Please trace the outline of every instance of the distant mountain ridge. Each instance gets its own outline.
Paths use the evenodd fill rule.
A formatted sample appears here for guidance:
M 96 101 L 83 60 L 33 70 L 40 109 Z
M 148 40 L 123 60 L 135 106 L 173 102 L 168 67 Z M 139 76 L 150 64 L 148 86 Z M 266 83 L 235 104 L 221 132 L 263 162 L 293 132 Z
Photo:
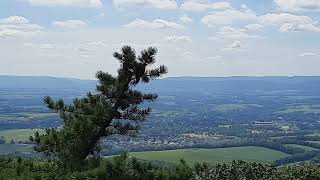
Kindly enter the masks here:
M 272 90 L 281 89 L 285 87 L 291 89 L 296 89 L 307 88 L 311 90 L 316 90 L 320 89 L 320 76 L 295 76 L 291 77 L 279 76 L 254 77 L 240 76 L 234 76 L 232 77 L 170 77 L 153 81 L 148 85 L 143 84 L 139 87 L 143 89 L 145 88 L 149 89 L 151 88 L 160 91 L 164 89 L 182 89 L 186 90 L 203 89 L 223 91 L 247 90 L 257 90 L 261 89 L 266 90 Z M 66 78 L 43 76 L 14 76 L 0 75 L 0 89 L 44 89 L 59 90 L 64 89 L 91 90 L 95 89 L 97 82 L 96 80 L 87 80 L 70 78 Z
M 24 89 L 24 88 L 28 89 L 32 88 L 53 89 L 64 89 L 90 87 L 94 87 L 97 81 L 93 80 L 85 80 L 69 78 L 63 78 L 44 76 L 2 76 L 1 74 L 0 79 L 0 88 L 11 88 Z

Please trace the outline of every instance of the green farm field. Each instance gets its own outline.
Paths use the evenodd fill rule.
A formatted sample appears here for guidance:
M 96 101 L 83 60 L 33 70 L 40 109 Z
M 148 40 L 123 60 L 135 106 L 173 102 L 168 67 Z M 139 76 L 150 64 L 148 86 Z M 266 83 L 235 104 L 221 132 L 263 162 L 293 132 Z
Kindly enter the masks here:
M 4 114 L 0 115 L 0 121 L 31 121 L 44 120 L 49 118 L 53 118 L 59 116 L 55 113 L 33 113 L 29 112 L 31 113 L 20 113 Z
M 188 149 L 174 150 L 162 151 L 140 152 L 130 153 L 130 156 L 138 158 L 138 159 L 156 161 L 163 161 L 171 163 L 175 163 L 182 159 L 190 163 L 202 162 L 206 162 L 211 164 L 215 164 L 224 162 L 228 163 L 234 160 L 241 160 L 253 162 L 271 163 L 276 160 L 283 158 L 290 155 L 278 151 L 262 147 L 252 146 L 247 146 L 245 147 L 219 148 L 220 149 Z
M 12 140 L 14 140 L 16 142 L 23 141 L 21 142 L 28 141 L 30 137 L 30 136 L 34 135 L 37 130 L 40 134 L 45 132 L 45 130 L 43 129 L 12 129 L 10 130 L 1 130 L 0 133 L 0 137 L 3 137 L 6 141 L 8 143 Z
M 286 144 L 286 146 L 288 146 L 296 148 L 304 149 L 306 151 L 314 151 L 319 150 L 319 149 L 307 146 L 300 145 L 296 144 Z

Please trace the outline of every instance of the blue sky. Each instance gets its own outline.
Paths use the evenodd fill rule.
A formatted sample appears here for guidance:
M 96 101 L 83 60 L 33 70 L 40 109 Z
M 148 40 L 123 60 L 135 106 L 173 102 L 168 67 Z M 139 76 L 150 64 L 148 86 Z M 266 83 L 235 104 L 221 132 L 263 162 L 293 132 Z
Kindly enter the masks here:
M 159 49 L 158 62 L 167 65 L 169 69 L 169 76 L 283 76 L 306 75 L 320 75 L 320 0 L 200 0 L 1 0 L 0 5 L 0 74 L 19 75 L 40 75 L 92 79 L 97 70 L 101 70 L 116 73 L 117 63 L 112 57 L 112 52 L 117 51 L 124 45 L 130 45 L 139 51 L 150 46 L 155 46 Z

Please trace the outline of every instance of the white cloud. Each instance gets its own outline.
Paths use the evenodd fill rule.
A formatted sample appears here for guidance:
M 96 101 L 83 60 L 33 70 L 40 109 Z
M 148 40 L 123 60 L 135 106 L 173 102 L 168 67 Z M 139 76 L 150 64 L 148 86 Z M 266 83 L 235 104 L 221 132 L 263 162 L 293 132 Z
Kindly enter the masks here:
M 278 14 L 267 14 L 259 17 L 259 22 L 264 25 L 275 26 L 279 26 L 279 30 L 283 32 L 308 31 L 315 32 L 320 32 L 320 28 L 317 21 L 315 21 L 311 18 L 307 16 L 290 14 L 291 13 L 280 13 Z
M 222 11 L 216 12 L 215 12 L 206 16 L 202 18 L 202 22 L 206 24 L 209 27 L 215 27 L 218 25 L 231 25 L 235 23 L 235 22 L 246 21 L 256 20 L 257 18 L 256 14 L 252 11 L 248 9 L 243 11 L 233 9 L 230 9 Z
M 24 17 L 20 16 L 9 16 L 0 20 L 0 38 L 13 37 L 24 37 L 34 35 L 40 32 L 44 28 L 36 24 L 31 24 L 29 20 Z
M 180 16 L 180 21 L 185 24 L 188 24 L 193 22 L 193 19 L 190 17 L 186 15 L 185 15 L 181 17 Z
M 319 54 L 312 52 L 306 52 L 299 55 L 301 57 L 314 56 L 320 56 L 320 54 Z
M 320 32 L 320 27 L 319 27 L 315 25 L 310 23 L 306 24 L 289 23 L 287 23 L 283 24 L 280 28 L 280 31 L 285 32 L 296 32 L 305 31 L 316 32 Z
M 91 41 L 93 42 L 84 43 L 80 45 L 81 46 L 75 49 L 82 52 L 91 51 L 96 51 L 100 48 L 102 48 L 107 46 L 109 45 L 104 42 L 98 41 Z
M 20 1 L 25 1 L 29 3 L 30 5 L 35 6 L 41 6 L 54 7 L 58 6 L 75 7 L 84 7 L 99 8 L 103 6 L 102 2 L 99 0 L 22 0 Z
M 189 58 L 193 57 L 193 53 L 189 51 L 185 51 L 187 52 L 183 52 L 181 55 L 182 57 Z
M 274 0 L 274 1 L 277 5 L 280 10 L 287 11 L 319 11 L 320 9 L 320 1 L 318 0 Z
M 222 50 L 229 51 L 234 51 L 232 50 L 239 51 L 247 51 L 243 48 L 245 48 L 244 44 L 240 41 L 238 40 L 236 40 L 231 43 L 233 44 L 231 44 Z
M 94 51 L 97 50 L 89 47 L 88 47 L 82 46 L 84 47 L 79 47 L 75 49 L 79 51 L 82 52 Z
M 35 47 L 41 49 L 48 50 L 53 49 L 57 49 L 58 47 L 58 45 L 57 44 L 47 43 L 33 44 L 35 43 L 24 43 L 24 46 L 29 47 Z
M 81 20 L 67 20 L 65 21 L 56 21 L 52 23 L 52 25 L 59 28 L 70 29 L 77 29 L 87 27 L 88 25 L 87 23 Z
M 264 29 L 264 26 L 260 24 L 249 24 L 245 26 L 246 29 L 250 31 L 257 31 L 262 29 L 263 27 Z
M 260 39 L 258 38 L 263 39 L 264 37 L 257 35 L 249 34 L 246 29 L 236 28 L 229 26 L 225 26 L 218 29 L 220 30 L 216 32 L 216 36 L 210 37 L 209 38 L 210 40 L 229 39 Z
M 106 42 L 96 41 L 91 41 L 93 42 L 88 42 L 87 45 L 95 47 L 105 47 L 109 44 L 104 43 Z
M 113 4 L 117 7 L 135 7 L 140 6 L 153 8 L 164 9 L 177 9 L 178 7 L 178 6 L 175 0 L 113 0 Z
M 259 21 L 263 24 L 266 25 L 281 25 L 287 23 L 298 23 L 302 24 L 307 23 L 313 23 L 313 22 L 312 18 L 308 17 L 309 16 L 304 16 L 296 15 L 288 13 L 282 13 L 276 14 L 274 13 L 270 13 L 259 17 Z
M 242 4 L 239 6 L 243 9 L 248 9 L 248 6 L 246 4 Z
M 241 48 L 242 47 L 242 43 L 239 41 L 235 41 L 229 46 L 232 48 Z
M 20 16 L 10 16 L 2 19 L 0 19 L 0 23 L 3 24 L 25 24 L 29 23 L 29 20 L 24 17 Z
M 214 61 L 217 60 L 224 58 L 223 57 L 219 55 L 215 56 L 207 57 L 206 60 Z
M 165 38 L 165 41 L 173 43 L 188 43 L 192 42 L 192 38 L 189 36 L 169 36 Z
M 209 10 L 221 10 L 232 9 L 232 7 L 230 3 L 226 2 L 221 2 L 209 3 L 205 3 L 193 1 L 186 1 L 188 2 L 184 2 L 180 7 L 182 10 L 187 11 L 199 12 Z
M 135 19 L 135 20 L 126 25 L 123 25 L 123 27 L 128 28 L 145 29 L 184 29 L 185 27 L 181 25 L 174 22 L 167 21 L 162 19 L 156 19 L 152 21 L 147 21 L 140 19 Z

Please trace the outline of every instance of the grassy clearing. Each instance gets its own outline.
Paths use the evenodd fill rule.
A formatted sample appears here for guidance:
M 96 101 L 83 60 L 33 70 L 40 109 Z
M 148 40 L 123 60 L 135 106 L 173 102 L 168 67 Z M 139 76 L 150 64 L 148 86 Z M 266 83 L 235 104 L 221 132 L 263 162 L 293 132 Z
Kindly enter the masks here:
M 246 147 L 221 148 L 217 149 L 186 149 L 176 150 L 160 151 L 142 152 L 130 153 L 131 156 L 139 158 L 139 159 L 148 160 L 167 161 L 165 162 L 175 163 L 182 159 L 186 160 L 186 161 L 191 163 L 202 162 L 206 162 L 211 164 L 215 164 L 225 162 L 231 162 L 234 160 L 242 160 L 252 162 L 271 163 L 276 160 L 277 160 L 285 157 L 289 155 L 278 151 L 262 147 L 250 146 Z
M 300 145 L 296 144 L 286 144 L 286 146 L 297 148 L 304 149 L 306 151 L 310 151 L 319 150 L 319 149 L 307 146 Z
M 23 141 L 28 141 L 30 136 L 34 134 L 37 130 L 40 134 L 45 132 L 45 130 L 43 129 L 13 129 L 11 130 L 4 130 L 0 131 L 0 136 L 3 136 L 7 143 L 9 143 L 12 139 L 16 142 Z

